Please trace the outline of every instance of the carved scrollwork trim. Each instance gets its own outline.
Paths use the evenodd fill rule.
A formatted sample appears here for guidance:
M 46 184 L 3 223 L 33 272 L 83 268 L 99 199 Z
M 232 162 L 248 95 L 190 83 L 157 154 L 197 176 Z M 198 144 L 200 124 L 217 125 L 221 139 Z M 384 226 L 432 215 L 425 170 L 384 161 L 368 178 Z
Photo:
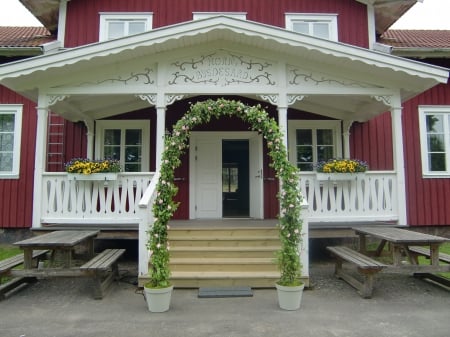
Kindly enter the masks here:
M 156 105 L 157 95 L 155 94 L 140 94 L 135 96 L 139 98 L 142 100 L 146 101 L 151 104 L 154 105 Z
M 58 102 L 62 101 L 71 96 L 67 95 L 51 95 L 49 96 L 48 97 L 48 105 L 49 107 L 57 103 Z
M 169 105 L 173 104 L 176 101 L 183 99 L 186 96 L 182 94 L 174 95 L 176 94 L 167 94 L 166 97 L 166 104 Z
M 260 98 L 266 101 L 267 101 L 272 104 L 275 105 L 278 103 L 279 97 L 277 94 L 273 94 L 269 95 L 259 95 Z
M 392 105 L 392 96 L 384 95 L 373 95 L 375 96 L 370 96 L 377 101 L 382 103 L 387 106 L 391 107 Z
M 297 94 L 299 95 L 287 95 L 287 100 L 288 106 L 293 104 L 298 101 L 302 101 L 307 96 Z

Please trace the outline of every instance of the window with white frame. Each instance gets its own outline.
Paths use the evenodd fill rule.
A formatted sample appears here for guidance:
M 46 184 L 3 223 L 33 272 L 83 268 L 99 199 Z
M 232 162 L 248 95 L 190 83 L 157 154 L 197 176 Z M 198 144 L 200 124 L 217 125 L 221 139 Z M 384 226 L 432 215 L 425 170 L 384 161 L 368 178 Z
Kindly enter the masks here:
M 19 178 L 20 158 L 21 139 L 22 119 L 22 105 L 11 105 L 8 104 L 4 105 L 0 105 L 0 179 L 15 179 Z
M 286 25 L 286 29 L 294 31 L 300 33 L 320 38 L 336 41 L 338 40 L 337 14 L 286 14 L 285 17 Z
M 239 12 L 193 12 L 193 20 L 196 20 L 208 18 L 215 16 L 221 16 L 219 15 L 227 16 L 243 20 L 246 20 L 247 13 Z
M 100 18 L 99 41 L 105 41 L 115 39 L 148 31 L 152 29 L 152 23 L 153 13 L 100 13 Z
M 422 169 L 424 176 L 433 177 L 433 176 L 440 177 L 445 176 L 450 177 L 450 106 L 419 106 L 419 121 L 421 145 Z
M 96 153 L 100 159 L 106 158 L 119 160 L 121 167 L 124 172 L 142 172 L 149 171 L 150 135 L 150 122 L 147 120 L 99 120 L 97 123 Z
M 292 163 L 298 167 L 302 171 L 313 171 L 316 164 L 320 161 L 325 161 L 332 158 L 341 157 L 340 121 L 316 121 L 294 120 L 289 120 L 288 126 L 289 157 Z

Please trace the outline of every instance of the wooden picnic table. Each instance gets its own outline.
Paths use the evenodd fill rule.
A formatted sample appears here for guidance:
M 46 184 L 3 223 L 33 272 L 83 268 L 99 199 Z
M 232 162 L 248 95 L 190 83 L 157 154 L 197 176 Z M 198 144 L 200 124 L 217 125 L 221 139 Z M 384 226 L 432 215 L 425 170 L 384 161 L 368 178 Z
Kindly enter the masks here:
M 359 249 L 361 253 L 367 255 L 371 253 L 375 256 L 380 256 L 386 244 L 389 243 L 392 254 L 392 265 L 388 265 L 387 271 L 403 271 L 417 273 L 426 273 L 450 270 L 450 266 L 440 266 L 439 246 L 450 240 L 444 237 L 426 234 L 396 227 L 380 226 L 373 226 L 367 227 L 356 227 L 352 229 L 359 235 Z M 417 254 L 413 252 L 413 246 L 429 247 L 430 265 L 419 265 L 417 261 Z M 379 244 L 375 251 L 369 252 L 367 248 L 367 237 L 372 237 L 380 240 Z M 405 254 L 407 258 L 407 263 L 404 263 L 403 261 Z
M 52 259 L 57 252 L 61 253 L 63 257 L 63 267 L 68 268 L 72 268 L 72 253 L 75 247 L 79 245 L 85 245 L 87 252 L 87 259 L 93 258 L 94 252 L 94 240 L 98 233 L 98 230 L 85 230 L 81 231 L 77 230 L 61 230 L 34 237 L 14 243 L 14 245 L 19 246 L 24 252 L 24 268 L 25 270 L 33 268 L 32 258 L 34 250 L 39 250 L 46 249 L 52 251 Z

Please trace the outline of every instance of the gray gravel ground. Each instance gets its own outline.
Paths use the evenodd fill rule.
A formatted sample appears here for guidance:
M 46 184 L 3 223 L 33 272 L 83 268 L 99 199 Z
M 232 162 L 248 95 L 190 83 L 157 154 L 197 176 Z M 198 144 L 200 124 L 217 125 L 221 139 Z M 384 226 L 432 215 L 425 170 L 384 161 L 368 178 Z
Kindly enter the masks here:
M 54 279 L 42 280 L 18 292 L 0 303 L 0 337 L 74 337 L 87 336 L 139 337 L 224 336 L 228 337 L 239 336 L 251 337 L 255 336 L 336 337 L 415 337 L 450 337 L 450 292 L 419 279 L 404 275 L 383 274 L 378 277 L 373 299 L 362 299 L 350 285 L 333 277 L 333 264 L 316 264 L 311 266 L 313 288 L 304 292 L 301 310 L 293 312 L 282 311 L 278 307 L 275 289 L 254 290 L 254 297 L 236 298 L 202 299 L 197 297 L 197 290 L 174 290 L 170 312 L 158 314 L 148 312 L 143 296 L 132 283 L 132 278 L 124 278 L 122 282 L 114 284 L 108 295 L 102 300 L 93 300 L 89 280 L 75 279 Z

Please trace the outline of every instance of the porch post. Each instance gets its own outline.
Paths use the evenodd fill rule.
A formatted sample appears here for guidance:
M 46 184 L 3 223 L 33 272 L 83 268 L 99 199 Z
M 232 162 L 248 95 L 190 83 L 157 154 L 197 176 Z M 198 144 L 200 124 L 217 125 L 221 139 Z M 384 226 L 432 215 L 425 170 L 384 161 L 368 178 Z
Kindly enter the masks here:
M 285 146 L 287 150 L 288 148 L 287 123 L 287 106 L 278 106 L 278 119 L 279 129 L 283 136 L 282 141 L 283 139 L 283 143 Z
M 350 129 L 353 123 L 353 121 L 349 120 L 344 120 L 343 123 L 343 134 L 342 132 L 343 140 L 343 158 L 347 158 L 347 159 L 351 158 L 350 147 Z
M 158 95 L 157 102 L 156 110 L 157 116 L 156 141 L 156 161 L 155 165 L 156 167 L 156 171 L 159 171 L 161 164 L 162 154 L 164 150 L 165 127 L 166 107 L 164 100 L 164 95 Z
M 394 167 L 397 177 L 397 198 L 398 202 L 397 207 L 397 211 L 399 216 L 398 225 L 407 225 L 406 198 L 405 173 L 404 160 L 403 134 L 402 119 L 402 109 L 400 96 L 398 95 L 392 97 L 391 110 L 393 145 L 393 159 Z
M 33 207 L 32 228 L 41 228 L 41 213 L 42 197 L 41 199 L 42 191 L 42 175 L 45 171 L 47 152 L 47 148 L 48 110 L 48 105 L 47 96 L 40 94 L 38 100 L 38 104 L 36 108 L 37 112 L 37 125 L 36 132 L 35 155 L 34 180 L 33 197 Z
M 87 131 L 87 158 L 95 159 L 93 158 L 94 154 L 94 137 L 95 133 L 94 128 L 94 122 L 85 120 L 84 123 L 86 125 Z

